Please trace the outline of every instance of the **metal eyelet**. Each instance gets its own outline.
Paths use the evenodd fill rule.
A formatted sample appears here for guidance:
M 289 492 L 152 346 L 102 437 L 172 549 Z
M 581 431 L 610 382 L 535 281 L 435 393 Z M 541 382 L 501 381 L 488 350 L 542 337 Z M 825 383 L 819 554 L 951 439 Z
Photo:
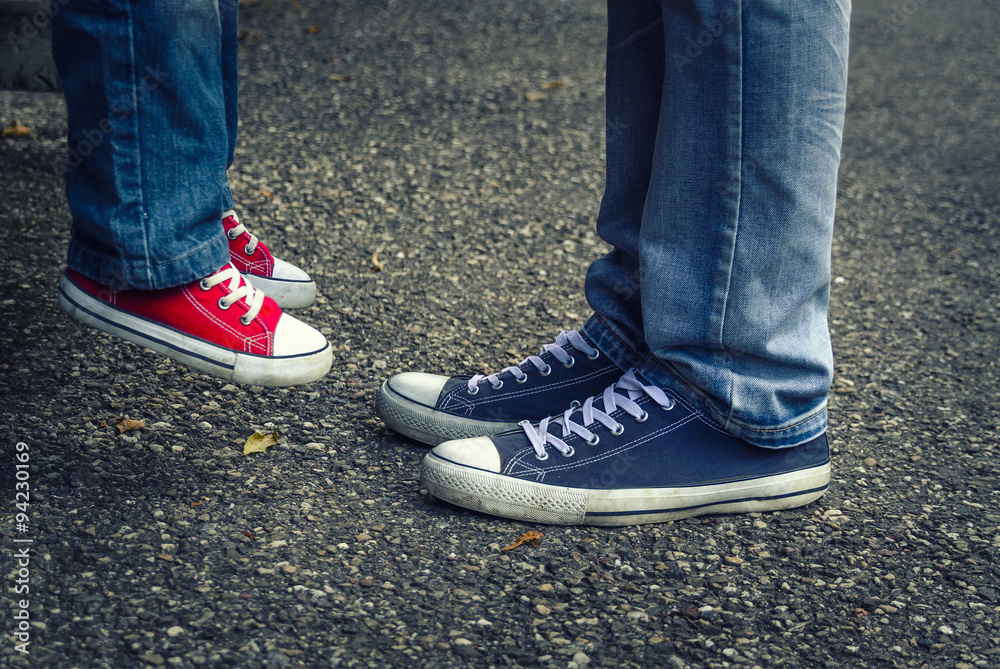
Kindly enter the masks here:
M 221 310 L 228 310 L 232 305 L 233 303 L 225 304 L 226 299 L 227 298 L 223 297 L 218 300 L 218 308 Z
M 625 430 L 624 424 L 618 423 L 616 427 L 611 431 L 611 435 L 616 436 L 620 436 Z
M 239 235 L 234 233 L 236 232 L 232 229 L 231 229 L 226 232 L 226 233 L 229 240 L 234 241 Z
M 567 363 L 563 363 L 563 366 L 568 369 L 572 367 L 575 363 L 575 359 L 571 355 L 569 362 Z
M 525 383 L 528 379 L 528 375 L 524 375 L 520 378 L 515 378 L 515 380 L 517 384 L 521 384 Z
M 247 315 L 245 314 L 239 318 L 240 322 L 240 323 L 245 326 L 249 326 L 251 324 L 252 320 L 247 320 Z
M 249 244 L 244 247 L 244 252 L 248 255 L 253 255 L 255 251 L 255 249 L 251 249 Z
M 491 388 L 495 391 L 500 389 L 503 387 L 503 383 L 505 383 L 501 380 L 500 379 L 496 385 L 491 384 Z
M 540 376 L 544 377 L 548 376 L 552 371 L 552 369 L 550 365 L 546 364 L 546 366 L 544 370 L 540 371 Z
M 584 442 L 586 445 L 591 446 L 596 446 L 600 441 L 600 439 L 598 435 L 594 434 L 592 440 L 588 440 Z
M 473 389 L 467 390 L 467 394 L 471 396 L 477 395 L 479 392 L 479 387 L 478 385 Z
M 660 405 L 661 409 L 665 411 L 669 411 L 673 409 L 676 405 L 676 403 L 674 402 L 670 402 L 672 403 L 667 406 Z
M 581 402 L 577 400 L 573 400 L 570 404 L 570 408 L 572 409 L 576 409 L 583 405 L 582 404 Z
M 203 291 L 207 291 L 211 289 L 211 286 L 207 285 L 206 280 L 207 279 L 203 279 L 199 281 L 199 286 Z
M 537 460 L 542 461 L 547 460 L 549 456 L 547 451 L 544 451 L 542 456 L 539 456 L 536 451 L 535 457 Z
M 575 453 L 575 451 L 571 445 L 568 452 L 564 453 L 560 451 L 560 455 L 561 455 L 566 458 L 572 457 Z
M 600 351 L 595 350 L 595 354 L 592 356 L 587 356 L 588 360 L 592 360 L 591 361 L 595 360 L 600 357 Z
M 637 417 L 635 417 L 635 422 L 640 423 L 644 422 L 648 419 L 649 415 L 648 414 L 644 409 L 641 414 Z

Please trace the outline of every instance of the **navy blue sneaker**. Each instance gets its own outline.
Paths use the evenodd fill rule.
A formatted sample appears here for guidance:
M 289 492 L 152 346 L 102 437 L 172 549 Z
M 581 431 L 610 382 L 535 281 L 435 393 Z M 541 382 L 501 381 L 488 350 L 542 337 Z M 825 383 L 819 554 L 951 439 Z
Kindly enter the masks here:
M 421 485 L 439 499 L 476 511 L 527 522 L 618 526 L 658 522 L 712 513 L 768 511 L 802 506 L 820 497 L 827 490 L 830 478 L 829 448 L 825 434 L 796 447 L 781 449 L 758 448 L 726 432 L 709 417 L 658 387 L 646 385 L 630 370 L 602 393 L 556 418 L 546 418 L 537 424 L 523 421 L 519 429 L 494 436 L 450 441 L 439 445 L 425 457 L 421 471 Z
M 540 354 L 530 356 L 517 366 L 508 367 L 497 374 L 452 377 L 423 373 L 410 372 L 394 375 L 382 385 L 376 399 L 375 410 L 388 426 L 399 433 L 430 445 L 436 445 L 449 440 L 491 435 L 514 429 L 523 420 L 537 421 L 576 403 L 577 407 L 587 398 L 599 392 L 620 377 L 623 371 L 601 353 L 587 337 L 576 331 L 562 331 L 553 344 L 546 344 Z

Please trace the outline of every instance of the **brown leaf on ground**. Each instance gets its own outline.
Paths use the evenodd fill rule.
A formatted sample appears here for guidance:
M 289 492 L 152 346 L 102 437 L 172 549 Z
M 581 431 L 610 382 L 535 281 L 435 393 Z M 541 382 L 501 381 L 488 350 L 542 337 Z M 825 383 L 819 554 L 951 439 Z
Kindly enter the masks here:
M 377 252 L 374 252 L 371 261 L 372 265 L 371 272 L 380 272 L 384 270 L 385 264 L 378 257 Z
M 261 41 L 258 35 L 247 30 L 239 30 L 237 36 L 238 41 L 243 44 L 257 45 Z
M 554 81 L 547 82 L 542 85 L 542 89 L 551 89 L 564 88 L 565 84 L 561 81 L 556 80 Z
M 123 418 L 116 419 L 116 428 L 119 434 L 122 434 L 126 432 L 140 429 L 145 427 L 145 423 L 143 421 Z
M 534 547 L 539 547 L 544 534 L 536 531 L 529 531 L 520 535 L 513 545 L 503 548 L 505 552 L 515 549 L 524 544 L 529 544 Z
M 524 95 L 525 99 L 529 101 L 540 101 L 548 99 L 548 95 L 544 93 L 536 91 L 525 92 Z
M 244 445 L 243 454 L 246 455 L 253 453 L 263 452 L 278 443 L 279 432 L 275 432 L 265 435 L 255 431 L 247 440 Z
M 0 137 L 7 138 L 16 138 L 28 136 L 31 134 L 30 128 L 21 124 L 20 122 L 15 120 L 11 124 L 0 131 Z
M 352 80 L 352 75 L 337 74 L 333 74 L 329 76 L 329 80 L 336 82 L 347 82 Z

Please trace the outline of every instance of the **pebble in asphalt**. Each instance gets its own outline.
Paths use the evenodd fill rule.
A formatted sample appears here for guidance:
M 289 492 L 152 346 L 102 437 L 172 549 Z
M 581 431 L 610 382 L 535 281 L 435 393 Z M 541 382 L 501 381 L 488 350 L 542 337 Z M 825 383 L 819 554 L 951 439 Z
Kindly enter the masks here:
M 989 2 L 865 2 L 854 9 L 850 94 L 835 244 L 831 323 L 838 366 L 831 404 L 834 487 L 820 502 L 795 512 L 699 519 L 623 529 L 529 527 L 444 506 L 420 492 L 415 475 L 425 449 L 386 430 L 370 411 L 375 388 L 394 371 L 487 372 L 520 359 L 588 315 L 581 288 L 587 264 L 605 249 L 592 228 L 602 187 L 604 7 L 595 2 L 301 3 L 277 2 L 247 7 L 242 14 L 242 133 L 231 181 L 245 220 L 279 254 L 313 270 L 323 296 L 301 317 L 323 328 L 337 349 L 333 373 L 309 387 L 275 390 L 229 385 L 79 326 L 61 314 L 54 296 L 71 220 L 53 166 L 65 153 L 65 108 L 57 96 L 0 92 L 0 120 L 30 126 L 30 138 L 0 140 L 2 251 L 0 384 L 4 506 L 2 526 L 4 666 L 89 667 L 513 666 L 604 667 L 992 667 L 1000 663 L 997 350 L 998 342 L 1000 87 L 997 82 L 996 16 Z M 14 649 L 18 537 L 30 537 L 30 656 Z M 13 502 L 15 443 L 29 444 L 31 497 L 26 533 L 17 532 Z M 263 454 L 243 457 L 242 442 L 257 430 L 280 432 L 280 443 Z M 540 546 L 501 550 L 528 528 L 545 532 Z M 114 425 L 120 417 L 143 420 L 147 428 L 118 435 Z

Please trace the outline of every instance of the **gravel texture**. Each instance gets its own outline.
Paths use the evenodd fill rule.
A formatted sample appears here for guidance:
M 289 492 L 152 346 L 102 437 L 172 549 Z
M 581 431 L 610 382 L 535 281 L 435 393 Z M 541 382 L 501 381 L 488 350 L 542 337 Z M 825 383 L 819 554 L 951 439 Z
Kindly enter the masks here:
M 425 448 L 389 432 L 370 411 L 377 384 L 395 371 L 488 372 L 518 361 L 589 315 L 581 290 L 586 266 L 605 248 L 592 227 L 602 189 L 604 7 L 597 2 L 326 2 L 273 0 L 243 10 L 242 129 L 232 183 L 243 218 L 281 256 L 311 269 L 323 296 L 300 316 L 323 329 L 337 349 L 332 374 L 309 387 L 274 390 L 226 384 L 74 323 L 60 312 L 55 295 L 71 221 L 53 164 L 64 155 L 65 108 L 58 96 L 0 92 L 0 123 L 18 120 L 33 130 L 28 138 L 0 140 L 0 333 L 0 449 L 2 613 L 0 667 L 229 667 L 542 666 L 565 667 L 994 667 L 1000 665 L 998 302 L 1000 266 L 1000 95 L 996 13 L 991 3 L 870 0 L 855 7 L 849 108 L 834 255 L 832 326 L 838 368 L 832 400 L 833 488 L 819 503 L 791 512 L 716 517 L 622 529 L 532 527 L 460 511 L 425 496 L 415 479 Z M 31 496 L 26 533 L 18 532 L 14 498 L 16 442 L 29 444 Z M 279 431 L 279 444 L 262 454 L 242 456 L 242 444 L 253 431 Z M 29 599 L 30 656 L 16 652 L 14 612 Z M 15 594 L 22 538 L 30 538 L 29 594 Z M 502 550 L 528 529 L 545 533 L 539 546 Z M 117 435 L 120 418 L 142 420 L 146 428 Z

